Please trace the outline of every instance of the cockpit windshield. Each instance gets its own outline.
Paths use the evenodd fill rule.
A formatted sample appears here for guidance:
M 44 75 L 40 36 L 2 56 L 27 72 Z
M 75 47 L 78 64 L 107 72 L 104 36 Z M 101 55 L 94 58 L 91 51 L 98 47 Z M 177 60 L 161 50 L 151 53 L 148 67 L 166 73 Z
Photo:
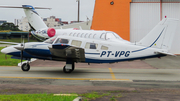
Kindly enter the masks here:
M 50 38 L 43 42 L 46 43 L 52 44 L 55 40 L 57 37 L 54 37 Z
M 102 39 L 109 40 L 112 39 L 110 40 L 114 39 L 118 39 L 122 40 L 122 38 L 120 36 L 113 32 L 108 32 L 106 33 L 102 33 L 100 37 Z
M 117 39 L 123 40 L 120 36 L 115 33 L 114 34 Z

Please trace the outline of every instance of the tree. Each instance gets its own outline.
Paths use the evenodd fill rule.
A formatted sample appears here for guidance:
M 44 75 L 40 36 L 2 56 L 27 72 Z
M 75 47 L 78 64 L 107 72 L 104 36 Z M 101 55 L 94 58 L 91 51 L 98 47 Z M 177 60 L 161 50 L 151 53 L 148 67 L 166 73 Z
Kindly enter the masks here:
M 20 31 L 18 28 L 18 26 L 16 26 L 12 23 L 4 23 L 0 26 L 0 30 L 7 30 L 16 31 Z

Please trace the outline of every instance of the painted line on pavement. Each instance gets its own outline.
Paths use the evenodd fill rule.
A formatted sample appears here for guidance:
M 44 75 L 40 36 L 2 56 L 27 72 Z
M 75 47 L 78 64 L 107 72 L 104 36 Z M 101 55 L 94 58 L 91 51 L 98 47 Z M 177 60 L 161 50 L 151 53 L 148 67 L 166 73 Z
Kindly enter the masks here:
M 115 80 L 116 79 L 114 74 L 111 68 L 109 68 L 110 73 L 113 80 Z
M 129 79 L 115 79 L 101 78 L 63 78 L 49 77 L 12 77 L 8 76 L 10 77 L 4 76 L 0 76 L 0 78 L 12 78 L 25 79 L 51 79 L 64 80 L 83 80 L 96 81 L 133 81 Z

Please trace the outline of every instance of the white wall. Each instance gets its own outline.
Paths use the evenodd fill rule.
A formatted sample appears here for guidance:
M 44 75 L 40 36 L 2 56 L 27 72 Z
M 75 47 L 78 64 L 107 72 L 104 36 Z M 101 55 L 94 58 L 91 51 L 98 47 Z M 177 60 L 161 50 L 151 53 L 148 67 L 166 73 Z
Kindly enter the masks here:
M 160 3 L 131 3 L 130 26 L 130 38 L 131 42 L 137 42 L 145 36 L 160 20 Z M 164 18 L 166 15 L 169 18 L 176 18 L 180 19 L 180 3 L 163 3 L 162 6 L 162 17 Z M 179 47 L 180 39 L 180 21 L 173 41 L 171 50 L 169 51 L 175 54 L 180 54 L 180 45 Z
M 139 41 L 160 21 L 160 4 L 158 3 L 131 3 L 130 14 L 130 38 L 131 42 L 137 42 Z
M 163 11 L 162 9 L 162 14 L 163 18 L 165 16 L 167 16 L 167 18 L 175 18 L 180 19 L 180 3 L 163 3 L 162 5 Z M 175 34 L 171 50 L 170 52 L 177 54 L 180 54 L 180 44 L 179 46 L 180 42 L 180 20 L 179 22 L 176 33 Z

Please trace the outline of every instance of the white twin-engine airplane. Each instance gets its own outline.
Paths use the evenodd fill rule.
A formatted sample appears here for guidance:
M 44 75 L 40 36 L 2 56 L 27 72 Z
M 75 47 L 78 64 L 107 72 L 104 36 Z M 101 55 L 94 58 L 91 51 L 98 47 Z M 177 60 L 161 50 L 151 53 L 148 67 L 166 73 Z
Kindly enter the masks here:
M 112 63 L 124 61 L 129 61 L 133 60 L 150 58 L 166 56 L 167 55 L 175 55 L 169 52 L 176 29 L 178 21 L 177 19 L 170 19 L 168 18 L 164 19 L 157 24 L 143 39 L 136 43 L 132 43 L 124 40 L 115 33 L 110 31 L 106 31 L 84 30 L 58 30 L 48 29 L 44 23 L 40 18 L 37 13 L 32 6 L 24 5 L 23 7 L 27 16 L 32 27 L 36 29 L 40 29 L 44 28 L 47 29 L 43 32 L 44 36 L 55 36 L 50 38 L 43 42 L 34 42 L 24 43 L 7 47 L 1 50 L 1 52 L 13 56 L 12 58 L 17 58 L 26 60 L 30 60 L 32 58 L 42 59 L 45 60 L 66 61 L 66 64 L 63 69 L 64 73 L 71 73 L 75 67 L 74 62 L 92 63 Z M 30 67 L 29 62 L 22 64 L 21 69 L 24 71 L 29 71 Z

